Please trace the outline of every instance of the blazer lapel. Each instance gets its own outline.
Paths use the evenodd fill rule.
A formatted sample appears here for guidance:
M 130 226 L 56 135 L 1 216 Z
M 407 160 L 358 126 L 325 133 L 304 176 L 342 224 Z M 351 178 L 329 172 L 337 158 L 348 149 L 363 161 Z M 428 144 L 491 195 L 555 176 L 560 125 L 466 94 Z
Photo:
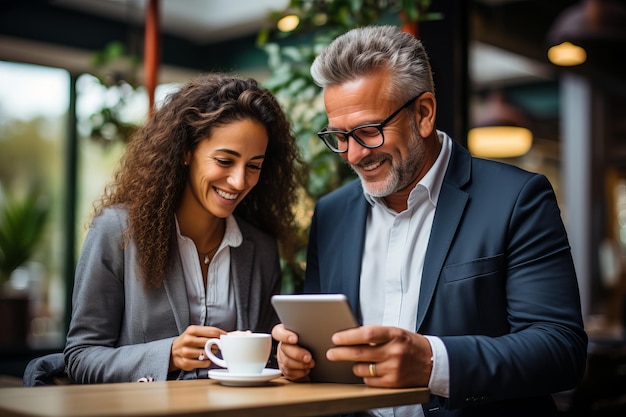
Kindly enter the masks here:
M 231 261 L 231 281 L 233 285 L 237 307 L 238 329 L 247 329 L 251 328 L 250 319 L 251 308 L 250 303 L 250 296 L 252 273 L 252 264 L 251 260 L 254 256 L 254 244 L 245 238 L 239 247 L 230 247 Z
M 175 262 L 170 268 L 170 270 L 164 282 L 164 287 L 174 315 L 175 320 L 179 333 L 182 333 L 189 325 L 189 317 L 190 313 L 189 308 L 189 304 L 182 265 L 182 262 L 179 255 L 175 257 Z
M 416 331 L 419 331 L 433 296 L 435 288 L 443 267 L 444 261 L 450 248 L 455 233 L 460 222 L 468 200 L 468 194 L 460 188 L 469 181 L 471 170 L 471 155 L 464 149 L 453 142 L 452 156 L 442 186 L 433 223 L 425 258 L 419 297 L 418 311 Z

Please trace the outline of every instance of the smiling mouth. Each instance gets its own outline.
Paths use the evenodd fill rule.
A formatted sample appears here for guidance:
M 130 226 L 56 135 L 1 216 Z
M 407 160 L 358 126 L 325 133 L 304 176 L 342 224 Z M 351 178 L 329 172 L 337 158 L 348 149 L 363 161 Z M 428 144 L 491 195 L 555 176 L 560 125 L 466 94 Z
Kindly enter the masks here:
M 241 193 L 232 194 L 234 193 L 228 193 L 224 191 L 217 188 L 215 188 L 216 191 L 218 195 L 225 199 L 230 200 L 236 200 L 240 194 Z
M 383 161 L 381 160 L 379 161 L 373 161 L 369 163 L 365 164 L 359 164 L 358 166 L 361 170 L 366 171 L 372 171 L 382 165 Z

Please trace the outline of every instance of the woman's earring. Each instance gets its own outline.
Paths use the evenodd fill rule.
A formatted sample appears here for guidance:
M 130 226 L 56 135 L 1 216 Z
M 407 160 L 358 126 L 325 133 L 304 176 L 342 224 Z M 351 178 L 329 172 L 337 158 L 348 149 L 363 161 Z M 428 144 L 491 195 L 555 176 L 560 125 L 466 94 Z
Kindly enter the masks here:
M 189 162 L 185 160 L 184 163 L 185 166 L 188 166 L 189 164 Z

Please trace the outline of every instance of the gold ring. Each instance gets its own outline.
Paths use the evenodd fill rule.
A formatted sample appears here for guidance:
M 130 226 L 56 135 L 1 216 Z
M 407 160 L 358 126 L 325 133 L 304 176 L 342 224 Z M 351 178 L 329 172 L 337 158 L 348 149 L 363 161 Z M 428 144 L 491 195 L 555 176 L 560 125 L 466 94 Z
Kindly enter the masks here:
M 371 377 L 376 377 L 376 370 L 375 363 L 370 363 L 369 366 L 369 373 Z

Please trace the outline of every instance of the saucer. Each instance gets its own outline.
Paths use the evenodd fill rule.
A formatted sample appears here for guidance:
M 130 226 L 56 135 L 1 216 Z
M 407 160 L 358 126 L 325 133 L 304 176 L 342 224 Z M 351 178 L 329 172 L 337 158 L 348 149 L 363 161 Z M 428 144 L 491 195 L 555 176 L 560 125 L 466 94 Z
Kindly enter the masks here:
M 259 374 L 228 373 L 230 372 L 226 369 L 212 369 L 208 371 L 209 378 L 217 380 L 223 385 L 232 386 L 251 386 L 262 385 L 273 379 L 281 376 L 281 371 L 278 369 L 266 368 Z

